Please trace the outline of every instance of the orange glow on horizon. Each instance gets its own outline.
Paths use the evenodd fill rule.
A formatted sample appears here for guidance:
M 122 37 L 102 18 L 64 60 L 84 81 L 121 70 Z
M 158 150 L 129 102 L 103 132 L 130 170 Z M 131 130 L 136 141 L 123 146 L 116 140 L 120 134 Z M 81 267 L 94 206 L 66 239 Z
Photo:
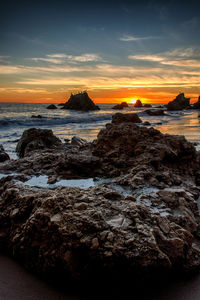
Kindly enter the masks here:
M 142 103 L 167 103 L 175 98 L 180 92 L 176 90 L 172 91 L 155 90 L 141 89 L 135 89 L 134 92 L 130 89 L 126 89 L 122 89 L 114 90 L 88 90 L 88 94 L 91 99 L 96 103 L 117 103 L 126 102 L 131 104 L 135 103 L 137 99 L 140 99 Z M 58 93 L 53 91 L 51 94 L 50 92 L 46 95 L 42 94 L 26 93 L 27 92 L 22 93 L 0 92 L 0 103 L 7 103 L 5 102 L 17 103 L 21 102 L 22 103 L 64 103 L 70 98 L 71 91 L 68 91 L 66 97 L 66 93 L 62 92 L 63 93 Z M 191 97 L 190 103 L 195 103 L 198 99 L 198 93 L 191 93 L 187 92 L 184 97 Z M 76 90 L 71 92 L 76 93 Z

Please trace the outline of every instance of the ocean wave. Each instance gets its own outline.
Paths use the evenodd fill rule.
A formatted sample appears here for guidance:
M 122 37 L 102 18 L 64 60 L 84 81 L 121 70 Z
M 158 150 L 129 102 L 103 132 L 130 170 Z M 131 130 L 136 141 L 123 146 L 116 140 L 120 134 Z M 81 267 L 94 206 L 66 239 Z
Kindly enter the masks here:
M 0 119 L 0 128 L 18 126 L 24 127 L 39 126 L 53 126 L 69 124 L 73 124 L 86 123 L 88 124 L 98 122 L 102 122 L 111 120 L 111 118 L 112 114 L 107 114 L 101 115 L 103 114 L 99 115 L 91 115 L 93 116 L 88 115 L 79 117 L 75 116 L 68 116 L 64 118 L 50 118 L 46 117 L 38 118 L 28 118 L 24 119 L 20 118 L 21 119 L 8 118 Z

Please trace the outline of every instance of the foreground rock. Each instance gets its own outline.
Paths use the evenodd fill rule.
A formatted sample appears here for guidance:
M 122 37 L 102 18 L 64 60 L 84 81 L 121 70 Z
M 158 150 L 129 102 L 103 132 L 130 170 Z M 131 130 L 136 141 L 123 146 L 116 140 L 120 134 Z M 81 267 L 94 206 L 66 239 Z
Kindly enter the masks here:
M 95 276 L 112 276 L 123 279 L 127 273 L 136 276 L 153 272 L 158 273 L 162 276 L 162 272 L 177 270 L 190 270 L 200 265 L 200 251 L 197 243 L 199 216 L 196 200 L 197 194 L 195 190 L 179 188 L 175 189 L 164 189 L 153 192 L 149 195 L 142 194 L 138 197 L 130 196 L 124 196 L 114 191 L 109 186 L 96 187 L 85 190 L 77 188 L 58 188 L 54 190 L 31 188 L 11 182 L 7 182 L 1 187 L 0 206 L 0 224 L 1 228 L 0 241 L 0 247 L 12 254 L 28 268 L 40 274 L 63 274 L 75 278 L 91 278 Z
M 0 162 L 3 162 L 10 159 L 9 155 L 6 153 L 2 145 L 0 145 Z
M 138 108 L 143 106 L 141 100 L 137 100 L 135 104 L 134 103 L 134 107 Z
M 126 107 L 128 107 L 128 104 L 125 102 L 120 103 L 122 104 L 118 104 L 111 108 L 113 109 L 117 109 L 121 110 Z
M 64 274 L 77 278 L 116 276 L 123 279 L 126 274 L 133 276 L 153 273 L 159 275 L 168 271 L 179 271 L 193 270 L 200 267 L 199 213 L 197 204 L 200 188 L 200 156 L 191 143 L 181 136 L 164 135 L 153 128 L 140 127 L 130 120 L 134 114 L 118 114 L 113 117 L 112 123 L 108 124 L 98 135 L 97 140 L 91 143 L 75 138 L 75 145 L 69 144 L 59 144 L 54 148 L 37 149 L 22 159 L 3 163 L 4 170 L 13 170 L 26 174 L 45 174 L 52 178 L 87 178 L 96 176 L 112 178 L 111 184 L 97 186 L 86 189 L 61 187 L 56 189 L 43 189 L 31 188 L 13 181 L 11 176 L 0 179 L 0 247 L 13 255 L 31 269 L 39 273 Z
M 178 95 L 174 100 L 169 102 L 166 107 L 168 108 L 166 109 L 172 111 L 175 110 L 182 110 L 187 108 L 190 107 L 190 98 L 185 98 L 184 93 L 182 93 Z
M 57 109 L 57 107 L 53 104 L 49 104 L 51 105 L 47 106 L 47 109 Z
M 96 105 L 94 103 L 90 97 L 88 96 L 87 92 L 81 92 L 83 93 L 74 94 L 76 95 L 71 94 L 71 96 L 67 102 L 66 102 L 62 108 L 63 109 L 81 110 L 82 111 L 99 110 L 100 108 Z
M 16 150 L 17 154 L 18 152 L 19 157 L 23 157 L 28 153 L 37 149 L 51 148 L 51 147 L 60 145 L 61 143 L 60 139 L 59 139 L 55 136 L 53 134 L 52 130 L 42 129 L 30 128 L 32 129 L 25 130 L 17 145 Z

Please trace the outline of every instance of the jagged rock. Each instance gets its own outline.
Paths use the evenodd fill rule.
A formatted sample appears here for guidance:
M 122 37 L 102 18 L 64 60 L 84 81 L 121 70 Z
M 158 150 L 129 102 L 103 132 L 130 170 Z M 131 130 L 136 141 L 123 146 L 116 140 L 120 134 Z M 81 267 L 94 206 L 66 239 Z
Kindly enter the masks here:
M 193 108 L 196 109 L 200 109 L 200 97 L 199 95 L 198 101 L 193 104 Z
M 33 188 L 12 181 L 12 176 L 5 177 L 0 180 L 0 248 L 5 250 L 24 263 L 26 267 L 39 273 L 61 274 L 65 273 L 74 277 L 84 278 L 88 276 L 117 276 L 121 279 L 125 274 L 142 275 L 153 271 L 159 275 L 168 270 L 185 270 L 199 268 L 200 264 L 199 215 L 197 201 L 200 189 L 200 153 L 182 136 L 165 135 L 155 129 L 138 126 L 128 119 L 135 119 L 137 115 L 119 113 L 114 115 L 112 123 L 108 124 L 98 135 L 97 140 L 92 143 L 79 143 L 73 148 L 67 143 L 55 148 L 47 148 L 39 149 L 20 159 L 2 163 L 1 169 L 30 174 L 45 174 L 49 176 L 49 182 L 55 182 L 58 177 L 69 178 L 112 177 L 112 183 L 93 187 L 86 189 L 61 187 L 53 190 Z M 24 135 L 30 137 L 26 130 Z M 21 150 L 25 151 L 26 143 Z
M 41 129 L 31 128 L 29 129 L 24 131 L 24 132 L 18 143 L 16 149 L 17 154 L 18 152 L 19 157 L 23 157 L 28 153 L 34 150 L 42 149 L 46 148 L 50 148 L 53 146 L 57 146 L 61 144 L 61 143 L 60 139 L 55 136 L 52 131 L 53 130 Z
M 143 107 L 146 107 L 149 108 L 153 106 L 150 104 L 144 104 Z
M 116 114 L 112 116 L 112 123 L 122 123 L 127 122 L 136 123 L 140 123 L 142 122 L 140 118 L 139 118 L 137 114 L 133 113 L 128 114 L 116 113 Z
M 178 95 L 174 100 L 169 102 L 167 105 L 167 110 L 172 110 L 170 111 L 177 110 L 181 110 L 185 109 L 190 106 L 190 98 L 185 98 L 184 93 L 182 93 Z
M 72 145 L 81 146 L 88 144 L 87 143 L 87 141 L 83 139 L 81 139 L 81 138 L 77 136 L 73 136 L 71 142 Z
M 100 108 L 96 105 L 94 103 L 90 97 L 88 96 L 87 92 L 81 92 L 83 93 L 74 94 L 76 95 L 71 94 L 71 96 L 67 102 L 66 102 L 62 108 L 63 109 L 81 110 L 82 111 L 99 110 Z
M 123 279 L 127 274 L 138 277 L 153 272 L 160 276 L 163 272 L 178 269 L 182 271 L 199 267 L 200 263 L 200 250 L 198 244 L 198 231 L 199 215 L 195 196 L 189 191 L 182 189 L 166 189 L 153 192 L 149 195 L 143 195 L 135 197 L 115 196 L 115 192 L 109 187 L 94 187 L 87 190 L 82 190 L 78 188 L 58 188 L 54 190 L 30 188 L 21 184 L 16 184 L 11 181 L 0 186 L 0 224 L 1 228 L 0 241 L 0 248 L 8 251 L 29 269 L 40 274 L 65 274 L 74 278 L 84 279 L 99 276 Z M 109 193 L 113 197 L 108 197 Z
M 128 104 L 125 102 L 120 103 L 122 104 L 118 104 L 111 108 L 114 109 L 118 109 L 122 110 L 123 108 L 128 107 Z
M 57 109 L 57 107 L 53 104 L 49 104 L 51 105 L 47 106 L 47 109 Z
M 9 156 L 5 151 L 2 145 L 0 145 L 0 162 L 3 162 L 7 160 L 10 160 L 10 157 Z
M 134 107 L 143 107 L 141 100 L 137 100 L 135 104 L 134 103 Z
M 150 110 L 145 110 L 144 112 L 151 116 L 161 116 L 165 115 L 165 113 L 163 109 L 154 109 Z

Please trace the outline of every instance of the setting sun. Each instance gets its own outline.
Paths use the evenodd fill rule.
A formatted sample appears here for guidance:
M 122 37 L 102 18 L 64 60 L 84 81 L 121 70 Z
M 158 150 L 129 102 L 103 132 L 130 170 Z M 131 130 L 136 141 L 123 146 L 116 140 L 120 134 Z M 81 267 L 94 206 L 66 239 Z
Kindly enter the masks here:
M 130 104 L 135 104 L 137 100 L 135 99 L 130 99 Z

